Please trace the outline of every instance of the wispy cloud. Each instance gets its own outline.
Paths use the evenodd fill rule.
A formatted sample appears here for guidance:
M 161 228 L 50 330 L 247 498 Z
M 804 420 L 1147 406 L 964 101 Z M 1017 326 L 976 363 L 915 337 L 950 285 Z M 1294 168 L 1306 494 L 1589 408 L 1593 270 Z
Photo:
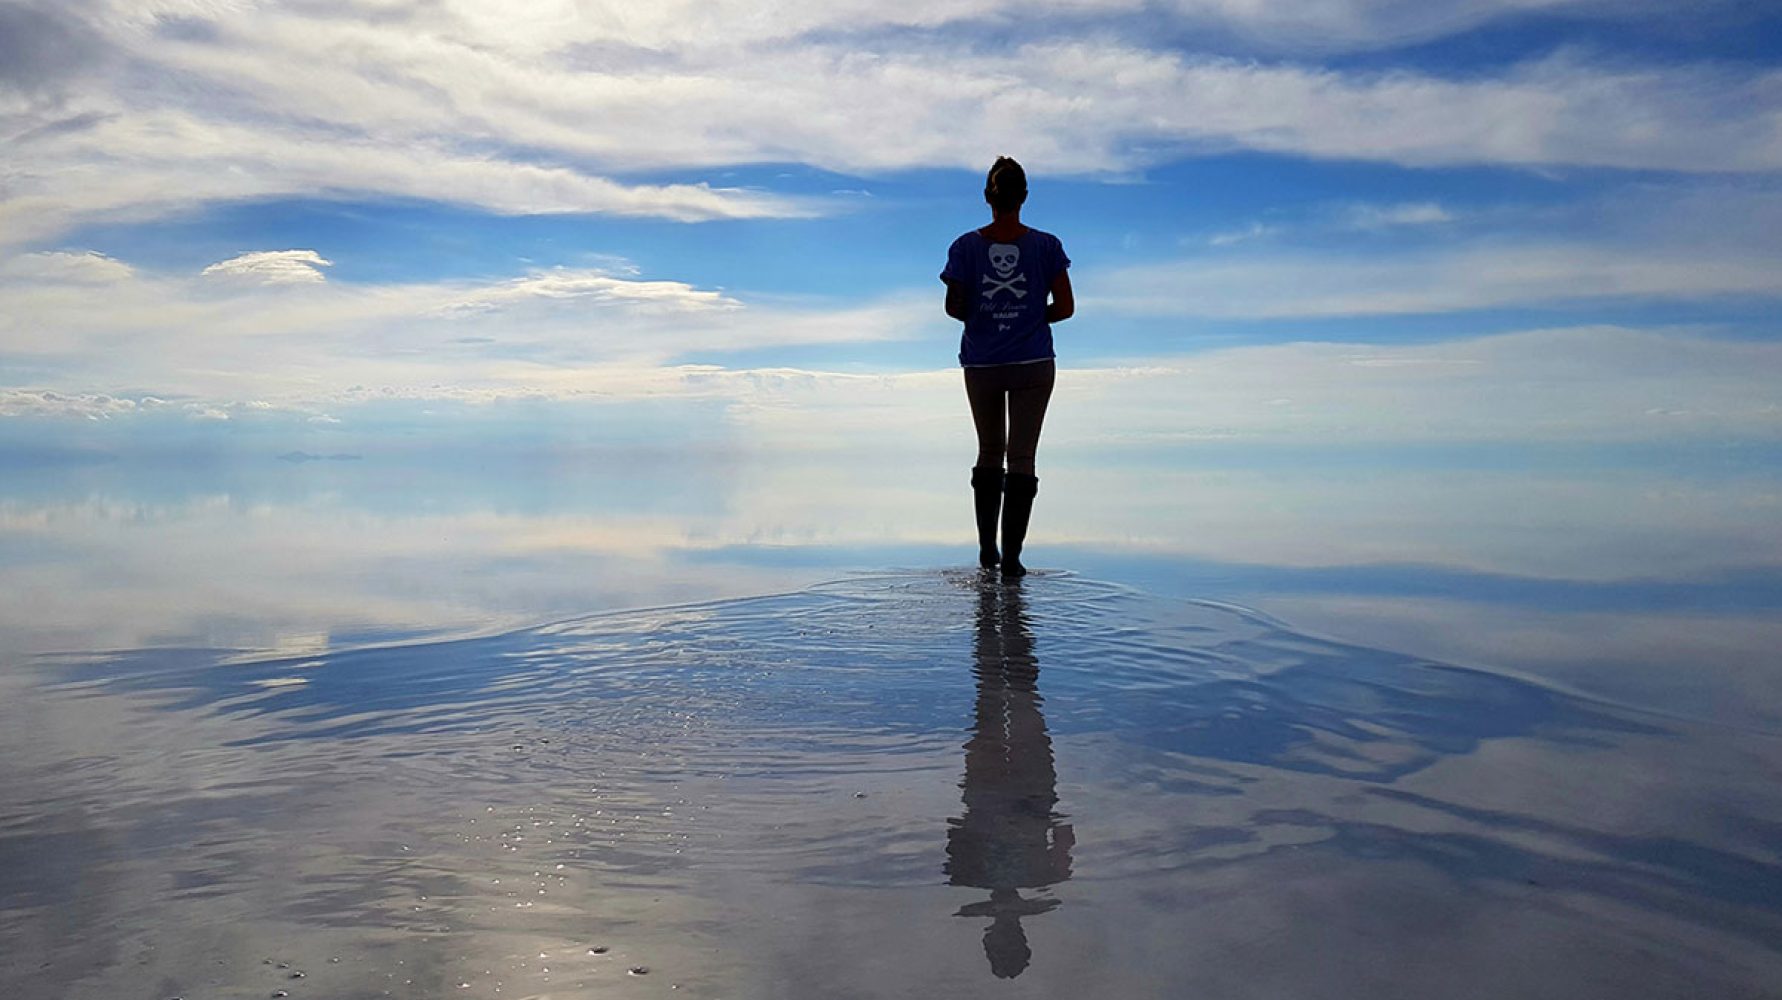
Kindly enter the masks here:
M 323 258 L 313 250 L 252 251 L 208 266 L 202 272 L 203 276 L 229 280 L 240 280 L 273 284 L 322 283 L 326 278 L 320 268 L 332 266 L 332 262 Z
M 597 303 L 622 303 L 641 309 L 676 312 L 739 309 L 742 303 L 717 291 L 698 289 L 684 282 L 639 280 L 616 277 L 598 270 L 579 270 L 559 267 L 525 277 L 469 290 L 440 308 L 447 313 L 487 312 L 534 300 L 556 301 L 582 299 Z
M 1782 369 L 1782 345 L 1707 338 L 1679 332 L 1601 326 L 1528 331 L 1433 344 L 1394 346 L 1311 342 L 1224 349 L 1187 356 L 1163 356 L 1126 367 L 1061 372 L 1055 407 L 1048 414 L 1047 449 L 1104 449 L 1224 441 L 1352 445 L 1360 443 L 1555 441 L 1671 441 L 1713 437 L 1765 440 L 1782 439 L 1782 399 L 1773 374 Z M 735 419 L 746 421 L 750 437 L 786 447 L 856 448 L 895 427 L 900 446 L 945 450 L 964 416 L 955 372 L 869 378 L 819 375 L 751 383 Z M 724 376 L 737 385 L 748 376 L 736 373 Z
M 150 219 L 187 210 L 206 202 L 274 196 L 396 196 L 472 205 L 500 214 L 601 213 L 692 221 L 733 218 L 800 217 L 818 211 L 813 201 L 702 184 L 627 184 L 562 165 L 534 163 L 456 150 L 444 139 L 343 135 L 334 127 L 297 126 L 278 121 L 229 122 L 173 111 L 117 109 L 81 118 L 81 124 L 14 143 L 19 152 L 9 189 L 0 200 L 0 245 L 47 238 L 72 226 L 101 219 L 123 221 Z
M 1216 247 L 1230 246 L 1274 237 L 1284 231 L 1284 227 L 1277 224 L 1267 224 L 1254 221 L 1245 226 L 1215 233 L 1206 239 L 1207 244 Z
M 1046 447 L 1059 450 L 1234 441 L 1339 445 L 1420 442 L 1782 440 L 1782 403 L 1774 373 L 1782 370 L 1782 344 L 1704 337 L 1690 332 L 1596 326 L 1538 330 L 1411 346 L 1322 343 L 1275 344 L 1160 357 L 1117 368 L 1067 369 L 1061 378 Z M 486 404 L 521 401 L 539 405 L 536 420 L 592 422 L 578 408 L 623 403 L 716 404 L 742 440 L 771 451 L 869 450 L 943 452 L 960 441 L 965 413 L 956 370 L 863 374 L 797 369 L 642 363 L 619 357 L 550 365 L 470 355 L 424 365 L 343 355 L 331 346 L 282 359 L 282 366 L 305 374 L 303 381 L 233 369 L 228 377 L 184 380 L 204 392 L 173 403 L 102 393 L 73 394 L 25 388 L 0 391 L 0 414 L 33 418 L 128 419 L 141 415 L 262 421 L 327 416 L 348 430 L 370 430 L 397 411 L 441 430 L 476 425 Z M 132 369 L 140 379 L 179 382 L 193 363 L 192 346 L 161 342 L 164 366 Z
M 1453 222 L 1455 217 L 1439 203 L 1429 201 L 1386 204 L 1353 204 L 1345 206 L 1338 212 L 1337 221 L 1341 227 L 1359 230 L 1381 230 L 1403 226 L 1424 226 Z
M 137 399 L 114 396 L 103 393 L 66 393 L 42 389 L 0 389 L 0 417 L 33 417 L 59 419 L 100 420 L 156 408 L 164 402 L 152 396 Z
M 94 251 L 69 252 L 59 251 L 47 251 L 0 258 L 0 282 L 15 282 L 21 284 L 41 282 L 77 285 L 100 285 L 130 280 L 135 274 L 135 270 L 123 262 Z
M 1129 315 L 1267 319 L 1451 313 L 1482 309 L 1584 303 L 1697 302 L 1731 297 L 1782 300 L 1782 192 L 1768 181 L 1729 184 L 1696 181 L 1620 187 L 1565 207 L 1501 206 L 1456 210 L 1435 201 L 1331 203 L 1213 236 L 1209 249 L 1081 276 L 1079 298 L 1089 310 L 1104 309 Z
M 1427 314 L 1593 301 L 1698 300 L 1723 296 L 1782 297 L 1782 258 L 1708 252 L 1531 240 L 1526 242 L 1385 253 L 1360 257 L 1342 252 L 1297 252 L 1241 257 L 1187 257 L 1164 263 L 1128 267 L 1103 276 L 1094 291 L 1081 296 L 1089 308 L 1103 308 L 1127 315 L 1267 319 Z
M 931 298 L 893 293 L 845 306 L 755 302 L 678 281 L 626 276 L 627 266 L 543 269 L 508 279 L 369 285 L 316 280 L 327 259 L 311 250 L 249 252 L 190 275 L 139 274 L 112 260 L 80 254 L 38 254 L 20 258 L 0 272 L 0 331 L 6 334 L 1 358 L 59 372 L 53 385 L 16 387 L 52 390 L 56 400 L 118 393 L 121 387 L 140 387 L 157 395 L 218 402 L 257 400 L 317 409 L 352 385 L 370 385 L 400 397 L 574 386 L 586 391 L 619 392 L 636 373 L 694 355 L 802 345 L 866 342 L 932 335 L 946 324 Z M 107 275 L 107 295 L 96 299 L 89 290 L 93 273 Z
M 843 207 L 766 191 L 632 180 L 639 171 L 712 169 L 742 163 L 797 162 L 851 173 L 979 164 L 987 148 L 1017 150 L 1051 172 L 1124 173 L 1191 151 L 1246 150 L 1413 165 L 1599 166 L 1705 172 L 1782 169 L 1782 93 L 1775 74 L 1705 64 L 1627 69 L 1563 54 L 1456 79 L 1412 70 L 1360 71 L 1192 54 L 1121 40 L 1120 19 L 1139 10 L 1137 2 L 1081 0 L 1053 4 L 1063 41 L 1024 31 L 1014 46 L 1000 40 L 1020 18 L 1006 5 L 975 0 L 907 4 L 790 4 L 768 19 L 746 4 L 630 6 L 608 18 L 578 7 L 516 19 L 497 3 L 377 3 L 315 5 L 159 4 L 151 8 L 96 1 L 70 8 L 31 4 L 19 27 L 32 38 L 61 38 L 82 53 L 0 108 L 11 164 L 0 220 L 6 241 L 42 240 L 88 219 L 154 218 L 212 200 L 285 195 L 393 195 L 466 204 L 501 213 L 595 212 L 689 220 L 801 216 Z M 1423 36 L 1505 15 L 1502 6 L 1479 3 L 1326 2 L 1291 6 L 1195 0 L 1166 8 L 1188 23 L 1220 22 L 1241 37 L 1383 39 Z M 1604 15 L 1608 5 L 1535 1 L 1534 7 Z M 868 51 L 851 35 L 874 26 L 914 29 L 877 37 Z
M 1406 227 L 1428 227 L 1456 221 L 1456 216 L 1439 203 L 1432 201 L 1387 203 L 1351 202 L 1316 207 L 1306 218 L 1290 219 L 1279 216 L 1268 221 L 1254 220 L 1244 225 L 1215 232 L 1203 240 L 1206 246 L 1223 247 L 1302 236 L 1320 237 L 1348 233 L 1379 233 Z M 1188 245 L 1199 241 L 1186 238 L 1183 243 Z

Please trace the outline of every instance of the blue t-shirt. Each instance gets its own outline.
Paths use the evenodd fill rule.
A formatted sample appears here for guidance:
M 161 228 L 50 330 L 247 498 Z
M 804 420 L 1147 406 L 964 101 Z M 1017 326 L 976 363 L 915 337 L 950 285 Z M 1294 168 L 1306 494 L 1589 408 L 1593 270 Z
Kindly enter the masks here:
M 1071 264 L 1058 237 L 1029 227 L 1019 238 L 1008 242 L 992 241 L 975 230 L 963 234 L 951 244 L 942 280 L 963 287 L 973 303 L 962 336 L 959 362 L 966 367 L 1034 362 L 1054 358 L 1051 330 L 1045 316 L 1051 282 Z

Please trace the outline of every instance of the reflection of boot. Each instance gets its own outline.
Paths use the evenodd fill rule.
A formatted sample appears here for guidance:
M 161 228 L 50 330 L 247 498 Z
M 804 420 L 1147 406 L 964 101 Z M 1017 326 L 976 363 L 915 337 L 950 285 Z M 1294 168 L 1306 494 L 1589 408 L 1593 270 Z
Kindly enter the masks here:
M 976 516 L 980 546 L 979 562 L 981 567 L 988 569 L 996 566 L 1000 559 L 996 544 L 999 509 L 1001 505 L 1003 486 L 1003 472 L 1000 467 L 973 467 L 971 481 L 974 492 Z
M 1019 561 L 1034 499 L 1037 493 L 1038 480 L 1036 476 L 1009 472 L 1005 478 L 1005 497 L 1002 534 L 1003 546 L 1002 576 L 1007 577 L 1018 577 L 1026 574 L 1026 569 Z

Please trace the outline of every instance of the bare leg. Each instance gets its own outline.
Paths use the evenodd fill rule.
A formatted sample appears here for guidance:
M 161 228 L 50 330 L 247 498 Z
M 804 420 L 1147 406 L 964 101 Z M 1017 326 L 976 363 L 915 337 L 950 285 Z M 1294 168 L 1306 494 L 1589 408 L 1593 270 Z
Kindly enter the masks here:
M 1035 475 L 1035 459 L 1044 418 L 1054 384 L 1052 365 L 1035 366 L 1044 367 L 1043 380 L 1035 379 L 1036 384 L 1010 389 L 1008 396 L 1008 431 L 1007 454 L 1009 472 L 1030 476 Z
M 1010 369 L 1008 453 L 1009 469 L 1005 477 L 1002 529 L 1001 572 L 1005 578 L 1021 577 L 1026 573 L 1021 556 L 1038 481 L 1034 472 L 1037 449 L 1046 409 L 1055 382 L 1055 366 L 1051 361 Z
M 1006 391 L 990 370 L 966 368 L 965 373 L 965 385 L 978 440 L 977 467 L 1001 470 L 1003 465 L 1006 446 L 1005 423 Z
M 965 369 L 965 382 L 978 438 L 978 458 L 971 476 L 974 499 L 974 509 L 980 548 L 978 560 L 981 568 L 994 569 L 1002 558 L 996 544 L 1003 489 L 1003 454 L 1005 450 L 1004 412 L 1006 392 L 992 373 L 981 369 Z

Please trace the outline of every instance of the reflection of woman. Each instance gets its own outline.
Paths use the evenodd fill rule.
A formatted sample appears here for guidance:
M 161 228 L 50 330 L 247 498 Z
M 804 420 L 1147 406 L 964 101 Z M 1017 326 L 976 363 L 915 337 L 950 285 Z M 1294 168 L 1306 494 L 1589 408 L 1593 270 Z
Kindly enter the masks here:
M 982 942 L 994 974 L 1002 979 L 1018 976 L 1027 966 L 1031 953 L 1019 919 L 1048 911 L 1059 904 L 1056 899 L 1027 899 L 1018 890 L 1047 886 L 1069 878 L 1074 834 L 1058 812 L 1053 754 L 1036 687 L 1038 668 L 1019 588 L 984 587 L 980 592 L 974 650 L 977 691 L 974 731 L 965 748 L 964 814 L 949 823 L 946 870 L 950 884 L 990 889 L 990 899 L 961 908 L 956 915 L 993 918 Z
M 984 194 L 994 213 L 990 225 L 963 234 L 952 243 L 941 279 L 947 284 L 946 314 L 964 323 L 960 357 L 979 447 L 972 477 L 982 568 L 994 568 L 1000 559 L 1002 576 L 1017 577 L 1026 574 L 1020 556 L 1038 483 L 1034 463 L 1043 420 L 1056 375 L 1050 324 L 1072 317 L 1075 305 L 1067 270 L 1070 264 L 1058 237 L 1024 226 L 1019 213 L 1028 193 L 1024 169 L 1012 158 L 1000 157 L 989 171 Z M 1002 518 L 1002 552 L 996 550 L 999 506 Z M 1009 471 L 1002 472 L 1005 452 Z

